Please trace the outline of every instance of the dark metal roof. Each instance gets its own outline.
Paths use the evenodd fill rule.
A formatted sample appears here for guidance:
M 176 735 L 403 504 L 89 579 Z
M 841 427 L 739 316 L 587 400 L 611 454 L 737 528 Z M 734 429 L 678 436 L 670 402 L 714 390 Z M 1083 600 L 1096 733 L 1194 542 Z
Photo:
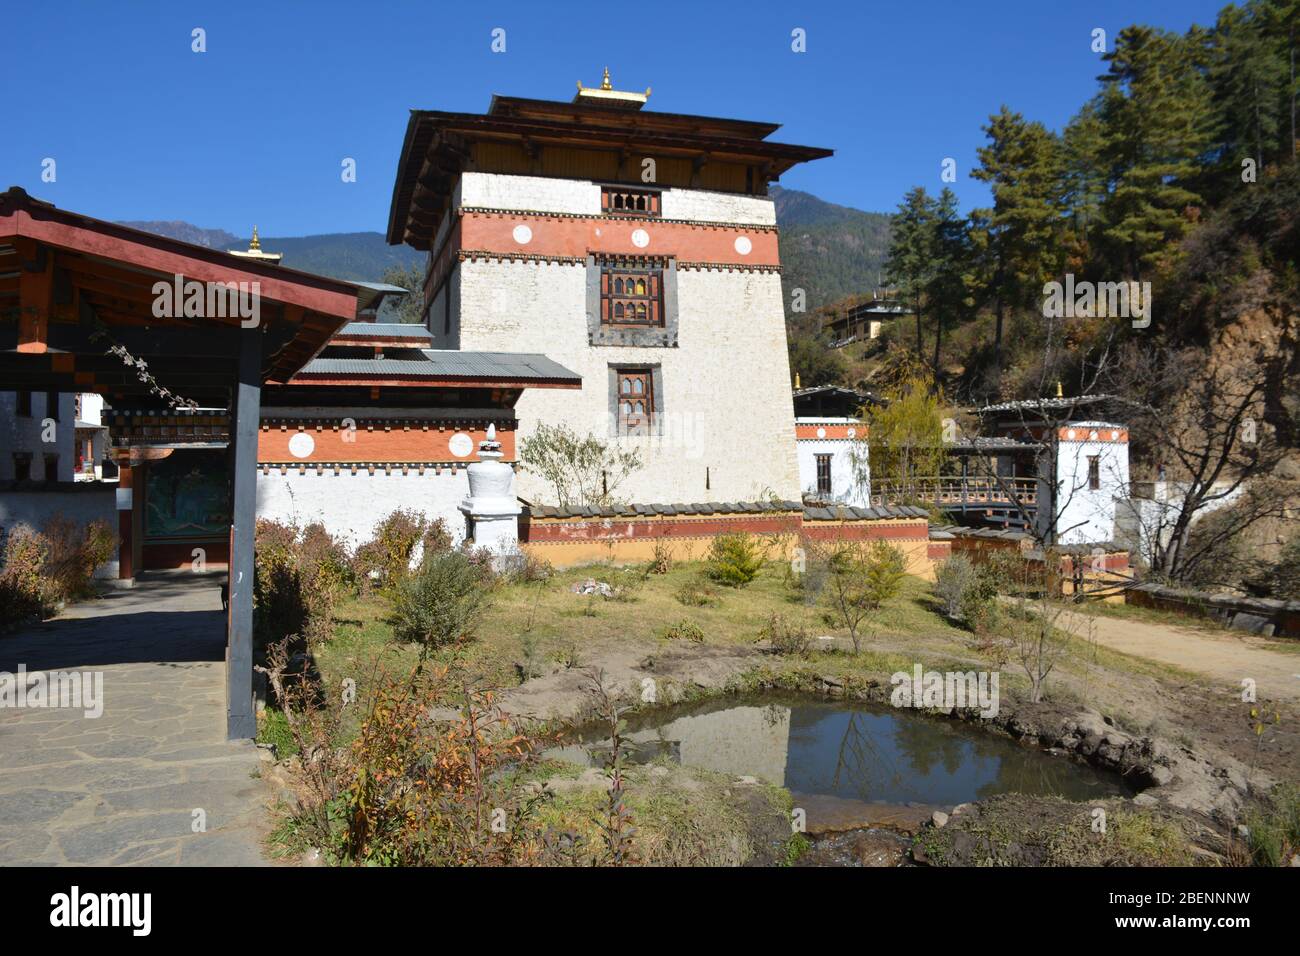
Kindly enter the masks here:
M 431 340 L 432 336 L 425 326 L 415 323 L 350 322 L 337 332 L 335 336 L 354 336 L 376 338 L 419 338 Z
M 299 373 L 299 377 L 315 375 L 381 376 L 466 379 L 479 378 L 495 381 L 539 381 L 581 384 L 581 376 L 541 354 L 462 351 L 456 350 L 421 350 L 422 359 L 362 359 L 318 358 L 307 364 Z

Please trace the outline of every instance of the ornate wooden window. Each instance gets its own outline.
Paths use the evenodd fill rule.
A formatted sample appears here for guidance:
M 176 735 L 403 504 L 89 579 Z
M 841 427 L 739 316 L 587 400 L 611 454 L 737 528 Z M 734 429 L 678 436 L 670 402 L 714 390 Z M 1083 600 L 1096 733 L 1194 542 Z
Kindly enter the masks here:
M 1100 490 L 1100 467 L 1099 456 L 1088 456 L 1088 486 L 1089 490 Z
M 607 214 L 655 217 L 660 216 L 660 195 L 657 191 L 633 189 L 613 186 L 602 187 L 602 211 Z
M 650 425 L 654 412 L 654 400 L 652 370 L 645 368 L 638 369 L 616 369 L 616 387 L 619 431 L 632 431 L 644 429 Z
M 663 268 L 661 261 L 645 259 L 627 259 L 606 261 L 601 268 L 601 322 L 605 325 L 639 327 L 662 327 L 664 323 L 662 289 Z

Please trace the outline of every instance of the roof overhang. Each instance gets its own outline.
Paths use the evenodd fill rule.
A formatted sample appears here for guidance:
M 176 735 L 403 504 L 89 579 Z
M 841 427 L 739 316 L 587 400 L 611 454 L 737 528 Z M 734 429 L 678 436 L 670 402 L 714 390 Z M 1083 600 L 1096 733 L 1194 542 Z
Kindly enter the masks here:
M 387 233 L 388 242 L 427 250 L 432 236 L 432 224 L 460 173 L 467 167 L 474 143 L 519 143 L 530 151 L 550 145 L 590 149 L 614 149 L 631 154 L 689 158 L 694 161 L 704 157 L 761 168 L 770 183 L 796 164 L 833 155 L 833 150 L 765 141 L 779 126 L 775 124 L 610 107 L 497 96 L 487 114 L 412 110 L 398 165 Z
M 104 352 L 86 347 L 86 336 L 102 325 L 144 347 L 150 344 L 168 354 L 221 356 L 222 343 L 247 326 L 251 316 L 199 308 L 188 317 L 178 301 L 174 310 L 160 309 L 159 284 L 200 283 L 207 288 L 232 287 L 245 291 L 247 304 L 256 302 L 258 326 L 263 333 L 263 378 L 283 382 L 323 348 L 335 331 L 355 317 L 360 293 L 356 284 L 263 263 L 64 210 L 31 197 L 19 187 L 0 194 L 0 351 L 30 354 Z M 114 383 L 126 388 L 130 379 Z

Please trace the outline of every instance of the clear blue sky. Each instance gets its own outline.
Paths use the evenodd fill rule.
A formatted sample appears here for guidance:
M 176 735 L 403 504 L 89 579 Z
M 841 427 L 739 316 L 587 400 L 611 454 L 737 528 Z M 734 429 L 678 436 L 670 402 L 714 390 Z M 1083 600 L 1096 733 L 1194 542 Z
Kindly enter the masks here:
M 958 194 L 967 209 L 986 200 L 984 188 L 968 178 L 986 116 L 1004 103 L 1057 129 L 1094 90 L 1102 64 L 1090 48 L 1092 28 L 1105 28 L 1109 38 L 1134 21 L 1183 31 L 1193 22 L 1211 24 L 1222 0 L 928 0 L 800 6 L 792 2 L 492 3 L 302 0 L 187 2 L 43 0 L 9 4 L 0 33 L 0 87 L 7 92 L 0 146 L 0 190 L 13 183 L 63 207 L 108 219 L 177 219 L 246 236 L 255 221 L 265 236 L 383 229 L 409 108 L 485 111 L 492 93 L 568 100 L 578 80 L 594 85 L 607 64 L 619 89 L 654 87 L 649 109 L 781 122 L 774 139 L 836 149 L 835 157 L 792 170 L 781 184 L 864 210 L 893 210 L 905 189 L 917 183 L 937 191 L 942 158 L 958 160 Z M 340 181 L 342 158 L 357 160 L 358 182 Z M 807 53 L 791 52 L 791 29 L 807 30 Z M 206 29 L 207 53 L 191 52 L 192 28 Z M 506 53 L 491 53 L 491 30 L 506 29 Z M 57 183 L 40 181 L 43 158 L 57 161 Z

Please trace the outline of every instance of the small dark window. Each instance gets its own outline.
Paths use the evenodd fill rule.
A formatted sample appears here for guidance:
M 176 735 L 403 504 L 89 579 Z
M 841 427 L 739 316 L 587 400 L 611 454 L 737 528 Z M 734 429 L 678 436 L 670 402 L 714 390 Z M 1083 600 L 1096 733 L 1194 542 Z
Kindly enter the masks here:
M 1100 490 L 1100 475 L 1099 456 L 1088 456 L 1088 486 L 1090 490 Z
M 59 419 L 59 391 L 46 391 L 46 417 L 56 420 Z
M 616 395 L 619 428 L 621 432 L 644 430 L 652 421 L 654 410 L 653 378 L 650 369 L 618 369 L 616 373 Z
M 31 475 L 31 457 L 30 453 L 13 453 L 14 475 L 15 481 L 24 481 L 30 479 Z
M 602 211 L 606 214 L 660 217 L 660 195 L 657 191 L 632 189 L 621 187 L 602 187 Z
M 32 396 L 30 391 L 23 391 L 21 390 L 16 393 L 16 414 L 30 417 L 32 413 Z
M 44 481 L 53 482 L 58 480 L 58 468 L 59 456 L 56 454 L 49 454 L 44 456 Z
M 832 487 L 831 454 L 819 454 L 815 456 L 816 465 L 817 494 L 822 495 L 830 495 Z

